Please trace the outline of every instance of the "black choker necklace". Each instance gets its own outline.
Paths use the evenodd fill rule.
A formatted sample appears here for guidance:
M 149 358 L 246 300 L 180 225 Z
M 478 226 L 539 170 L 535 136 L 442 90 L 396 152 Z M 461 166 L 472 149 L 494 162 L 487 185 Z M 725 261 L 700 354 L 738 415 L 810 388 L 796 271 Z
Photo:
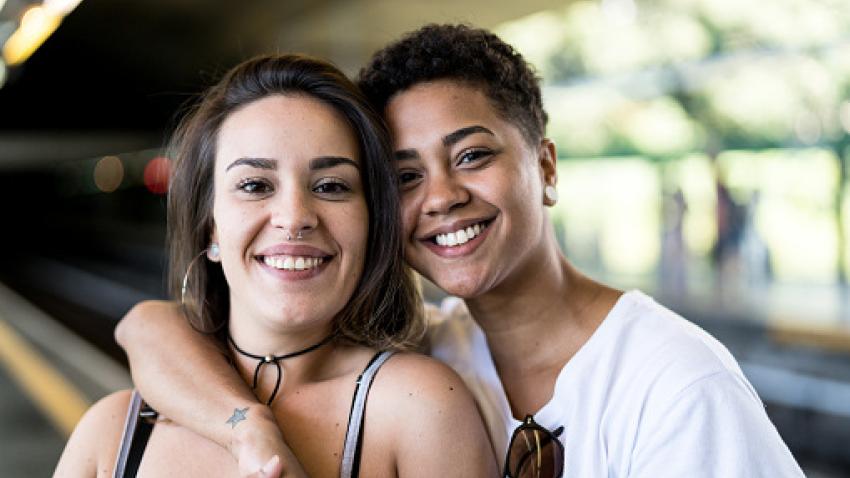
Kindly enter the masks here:
M 252 388 L 255 390 L 258 384 L 259 373 L 262 366 L 269 363 L 274 363 L 277 369 L 277 380 L 273 391 L 265 405 L 270 405 L 278 392 L 282 378 L 282 370 L 279 361 L 299 356 L 310 352 L 324 345 L 332 340 L 336 334 L 330 334 L 318 343 L 301 350 L 287 354 L 281 355 L 271 355 L 271 354 L 264 356 L 256 355 L 243 351 L 233 340 L 228 334 L 228 339 L 239 354 L 259 361 L 254 371 Z

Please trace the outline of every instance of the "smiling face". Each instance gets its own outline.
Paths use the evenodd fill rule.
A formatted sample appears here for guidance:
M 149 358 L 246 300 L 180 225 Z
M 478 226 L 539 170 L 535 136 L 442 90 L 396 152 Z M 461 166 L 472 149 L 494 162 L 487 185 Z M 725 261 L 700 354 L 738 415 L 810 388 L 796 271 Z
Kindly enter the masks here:
M 220 260 L 229 287 L 231 322 L 247 317 L 258 318 L 270 327 L 280 330 L 296 330 L 329 325 L 349 300 L 363 271 L 368 229 L 368 212 L 361 180 L 358 142 L 343 116 L 325 104 L 305 95 L 274 95 L 252 102 L 230 114 L 223 123 L 218 134 L 214 174 L 213 241 L 220 245 Z
M 449 293 L 464 298 L 472 298 L 488 292 L 512 279 L 521 280 L 524 274 L 534 273 L 528 258 L 545 246 L 546 221 L 543 190 L 545 184 L 555 184 L 554 148 L 545 141 L 538 147 L 530 146 L 518 128 L 503 118 L 480 89 L 449 80 L 440 80 L 416 85 L 392 98 L 384 112 L 393 134 L 398 173 L 401 180 L 406 260 L 418 271 Z

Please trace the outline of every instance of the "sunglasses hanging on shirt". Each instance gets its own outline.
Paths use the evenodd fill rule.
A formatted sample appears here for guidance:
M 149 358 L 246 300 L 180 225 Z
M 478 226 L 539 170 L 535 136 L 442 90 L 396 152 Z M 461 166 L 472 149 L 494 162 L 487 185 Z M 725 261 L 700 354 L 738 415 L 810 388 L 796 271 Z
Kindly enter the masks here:
M 550 431 L 536 423 L 531 415 L 527 415 L 520 426 L 515 430 L 509 443 L 505 464 L 504 478 L 562 478 L 564 467 L 564 447 L 558 439 L 565 427 L 559 427 L 554 431 Z

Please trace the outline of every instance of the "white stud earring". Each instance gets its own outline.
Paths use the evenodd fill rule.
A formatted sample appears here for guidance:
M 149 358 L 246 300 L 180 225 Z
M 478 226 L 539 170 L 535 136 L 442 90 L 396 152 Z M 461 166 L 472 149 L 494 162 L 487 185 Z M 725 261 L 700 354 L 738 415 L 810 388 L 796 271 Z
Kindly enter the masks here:
M 556 189 L 553 185 L 547 185 L 544 189 L 544 194 L 546 199 L 553 204 L 558 201 L 558 193 Z
M 216 243 L 211 243 L 208 250 L 208 255 L 211 260 L 218 260 L 220 257 L 220 248 L 218 244 Z

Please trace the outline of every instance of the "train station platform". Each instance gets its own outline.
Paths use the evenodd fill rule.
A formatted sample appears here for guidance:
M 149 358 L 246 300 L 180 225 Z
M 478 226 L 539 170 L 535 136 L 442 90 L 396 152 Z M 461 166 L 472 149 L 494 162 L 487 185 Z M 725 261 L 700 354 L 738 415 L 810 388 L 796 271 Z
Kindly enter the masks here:
M 26 478 L 51 476 L 68 437 L 79 419 L 88 407 L 98 399 L 113 391 L 129 387 L 131 383 L 127 370 L 111 358 L 82 339 L 11 290 L 0 283 L 0 424 L 0 466 L 3 478 Z

